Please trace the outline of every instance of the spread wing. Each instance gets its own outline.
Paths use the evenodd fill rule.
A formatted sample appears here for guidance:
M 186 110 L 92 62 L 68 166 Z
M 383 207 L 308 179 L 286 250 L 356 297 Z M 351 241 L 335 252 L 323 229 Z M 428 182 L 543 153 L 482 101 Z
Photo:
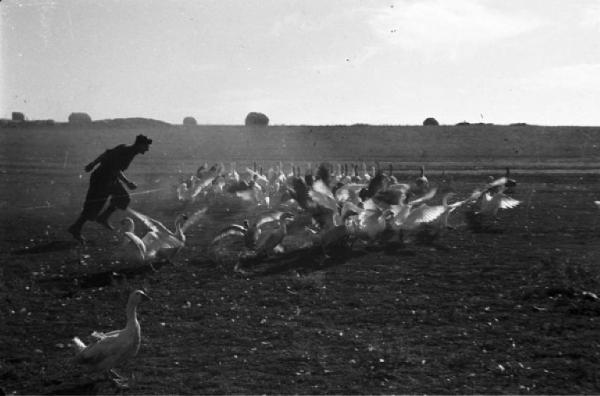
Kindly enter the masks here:
M 262 226 L 267 223 L 273 222 L 279 220 L 279 219 L 284 212 L 278 211 L 270 213 L 264 214 L 259 217 L 256 222 L 255 228 L 259 229 Z
M 240 225 L 233 224 L 221 230 L 216 237 L 214 237 L 211 243 L 214 244 L 223 239 L 230 236 L 235 236 L 244 237 L 247 233 L 246 228 Z
M 207 210 L 207 206 L 197 211 L 190 216 L 188 218 L 182 226 L 181 228 L 182 232 L 186 233 L 185 232 L 188 228 L 197 223 L 202 219 L 204 218 Z
M 385 178 L 382 172 L 378 171 L 374 177 L 370 180 L 368 184 L 366 198 L 370 198 L 374 196 L 378 192 L 382 190 L 385 186 L 384 182 Z
M 313 200 L 315 202 L 320 205 L 333 211 L 334 212 L 338 211 L 337 203 L 330 189 L 326 186 L 322 180 L 318 180 L 313 183 L 313 189 L 309 191 L 309 195 Z
M 501 209 L 510 209 L 515 207 L 519 205 L 520 203 L 521 202 L 511 197 L 504 195 L 502 195 L 499 199 L 499 203 L 498 207 Z
M 485 190 L 491 189 L 495 187 L 503 186 L 507 183 L 507 179 L 506 177 L 502 177 L 497 179 L 487 184 L 484 189 Z
M 255 175 L 257 178 L 257 179 L 267 183 L 269 182 L 267 178 L 263 175 L 262 175 L 255 171 L 247 167 L 246 166 L 246 171 L 254 177 Z
M 423 204 L 422 205 L 410 212 L 410 213 L 405 221 L 406 224 L 415 224 L 428 223 L 434 221 L 444 213 L 446 209 L 442 205 L 430 206 Z
M 432 189 L 422 196 L 409 202 L 410 205 L 414 205 L 422 203 L 427 201 L 433 198 L 437 192 L 437 188 L 432 188 Z
M 308 188 L 305 182 L 301 178 L 294 177 L 291 182 L 292 186 L 293 193 L 291 194 L 301 207 L 305 209 L 308 208 L 309 204 L 310 196 L 309 198 Z
M 143 214 L 131 208 L 127 208 L 127 211 L 133 215 L 151 230 L 155 232 L 165 231 L 172 234 L 162 223 Z

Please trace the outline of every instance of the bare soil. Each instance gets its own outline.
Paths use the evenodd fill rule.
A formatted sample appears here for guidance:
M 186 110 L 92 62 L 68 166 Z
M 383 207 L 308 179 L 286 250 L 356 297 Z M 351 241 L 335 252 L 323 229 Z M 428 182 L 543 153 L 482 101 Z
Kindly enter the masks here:
M 33 171 L 13 160 L 11 173 L 3 173 L 0 254 L 0 387 L 5 394 L 110 394 L 119 392 L 100 377 L 87 376 L 69 361 L 74 354 L 69 345 L 73 335 L 86 340 L 93 330 L 106 331 L 123 327 L 125 319 L 124 305 L 131 289 L 142 288 L 154 299 L 141 305 L 139 312 L 143 338 L 139 355 L 120 371 L 135 373 L 136 381 L 129 394 L 417 394 L 587 394 L 600 392 L 600 300 L 600 244 L 599 213 L 592 201 L 600 199 L 599 173 L 514 173 L 519 184 L 513 196 L 524 203 L 515 209 L 500 213 L 499 223 L 475 230 L 464 225 L 437 240 L 406 245 L 356 246 L 327 260 L 315 251 L 300 251 L 258 263 L 248 277 L 232 273 L 232 261 L 215 262 L 206 245 L 221 226 L 251 215 L 249 207 L 232 201 L 210 202 L 207 219 L 189 231 L 187 246 L 173 263 L 164 263 L 155 271 L 131 258 L 120 247 L 120 237 L 92 223 L 83 230 L 90 243 L 82 247 L 72 241 L 65 230 L 78 214 L 87 182 L 87 174 L 81 180 L 65 171 Z M 154 193 L 134 195 L 132 207 L 168 223 L 181 211 L 191 212 L 204 204 L 183 205 L 175 201 L 172 188 Z M 486 177 L 456 172 L 430 176 L 431 181 L 466 195 Z M 135 180 L 144 187 L 172 187 L 172 181 L 159 172 L 148 172 L 132 167 Z M 467 223 L 461 213 L 451 221 L 458 225 Z

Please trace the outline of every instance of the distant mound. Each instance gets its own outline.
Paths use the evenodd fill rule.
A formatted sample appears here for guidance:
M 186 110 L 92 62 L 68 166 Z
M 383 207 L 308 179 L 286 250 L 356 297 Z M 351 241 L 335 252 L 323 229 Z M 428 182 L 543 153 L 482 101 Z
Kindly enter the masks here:
M 93 122 L 94 125 L 98 125 L 108 127 L 143 128 L 156 128 L 168 126 L 171 126 L 171 124 L 160 120 L 145 118 L 135 117 L 133 118 L 121 118 L 98 120 Z
M 265 114 L 257 112 L 251 112 L 249 113 L 248 113 L 245 119 L 245 125 L 248 126 L 261 126 L 266 127 L 269 123 L 269 119 Z

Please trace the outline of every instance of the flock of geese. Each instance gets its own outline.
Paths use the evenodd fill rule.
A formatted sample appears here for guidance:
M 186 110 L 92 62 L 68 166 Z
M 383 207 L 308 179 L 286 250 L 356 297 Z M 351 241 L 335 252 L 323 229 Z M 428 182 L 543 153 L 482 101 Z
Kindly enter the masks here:
M 245 219 L 242 224 L 232 224 L 217 232 L 213 237 L 210 248 L 218 259 L 221 252 L 230 255 L 234 242 L 242 242 L 244 250 L 239 252 L 239 259 L 233 270 L 243 273 L 242 265 L 248 258 L 259 259 L 287 251 L 285 241 L 294 240 L 295 248 L 320 246 L 325 253 L 334 247 L 348 247 L 357 241 L 369 244 L 393 241 L 404 243 L 414 234 L 424 230 L 436 237 L 453 228 L 448 219 L 462 207 L 481 223 L 487 218 L 496 219 L 499 210 L 515 208 L 521 202 L 507 195 L 517 184 L 510 176 L 509 168 L 503 177 L 490 180 L 461 199 L 450 202 L 458 193 L 447 188 L 443 194 L 438 194 L 441 189 L 432 185 L 425 174 L 424 166 L 420 168 L 420 175 L 410 182 L 402 183 L 395 177 L 391 165 L 386 172 L 375 166 L 368 170 L 366 164 L 320 164 L 314 172 L 309 163 L 303 173 L 300 167 L 291 164 L 287 173 L 281 163 L 264 172 L 262 167 L 245 168 L 242 177 L 233 162 L 228 171 L 223 164 L 203 165 L 191 177 L 176 187 L 177 199 L 186 203 L 202 202 L 217 205 L 229 201 L 220 199 L 226 196 L 234 197 L 249 204 L 252 219 Z M 133 244 L 138 259 L 151 263 L 156 259 L 171 259 L 186 245 L 185 231 L 205 217 L 207 209 L 206 205 L 189 217 L 180 214 L 175 220 L 175 230 L 171 231 L 159 221 L 132 209 L 128 209 L 130 216 L 123 220 L 125 244 Z M 135 234 L 134 218 L 138 220 L 148 229 L 144 235 Z M 438 195 L 442 198 L 436 205 L 431 204 Z
M 449 222 L 450 216 L 460 208 L 466 208 L 479 222 L 487 218 L 496 219 L 499 210 L 515 208 L 521 202 L 506 194 L 517 186 L 508 169 L 503 177 L 490 180 L 461 199 L 450 202 L 458 194 L 447 187 L 443 194 L 438 194 L 441 189 L 432 185 L 425 174 L 424 166 L 420 168 L 420 175 L 410 182 L 402 183 L 395 176 L 391 166 L 385 171 L 373 165 L 369 171 L 364 163 L 360 165 L 337 164 L 333 166 L 321 163 L 314 172 L 309 164 L 304 172 L 292 165 L 286 173 L 282 164 L 266 170 L 245 168 L 245 178 L 241 177 L 232 163 L 228 172 L 223 165 L 204 166 L 177 188 L 178 200 L 192 202 L 202 197 L 219 200 L 222 195 L 234 195 L 263 209 L 255 211 L 254 220 L 247 219 L 241 224 L 232 224 L 216 234 L 211 244 L 214 251 L 226 250 L 232 238 L 243 241 L 244 249 L 239 258 L 261 258 L 286 251 L 286 238 L 296 241 L 293 248 L 319 246 L 326 252 L 333 248 L 347 248 L 357 241 L 367 244 L 373 244 L 394 241 L 405 243 L 411 236 L 425 230 L 437 236 L 454 227 Z M 241 265 L 248 260 L 239 260 L 233 270 L 244 273 Z M 432 204 L 438 195 L 442 197 L 439 203 Z
M 407 235 L 424 229 L 437 235 L 454 228 L 449 220 L 460 208 L 469 211 L 476 217 L 496 219 L 499 210 L 515 208 L 521 202 L 507 195 L 517 186 L 508 169 L 503 177 L 489 180 L 460 199 L 456 200 L 457 193 L 448 189 L 441 196 L 441 203 L 431 204 L 441 188 L 431 185 L 422 166 L 419 177 L 406 183 L 398 182 L 391 167 L 386 171 L 373 167 L 367 172 L 366 165 L 319 165 L 315 171 L 310 166 L 302 173 L 300 168 L 292 165 L 286 174 L 282 164 L 267 170 L 246 168 L 241 177 L 232 163 L 228 172 L 221 163 L 210 167 L 206 164 L 198 169 L 197 173 L 177 187 L 177 199 L 186 202 L 220 202 L 223 196 L 230 195 L 250 204 L 254 219 L 246 219 L 240 224 L 231 224 L 214 233 L 209 248 L 217 251 L 231 247 L 231 241 L 241 242 L 244 248 L 233 270 L 243 273 L 247 271 L 243 267 L 250 256 L 253 261 L 291 251 L 285 239 L 290 237 L 296 241 L 294 248 L 315 246 L 321 248 L 325 258 L 335 248 L 349 249 L 357 240 L 367 244 L 395 241 L 405 243 Z M 124 329 L 105 333 L 93 332 L 94 342 L 86 346 L 77 336 L 73 340 L 77 353 L 74 360 L 96 372 L 103 372 L 119 387 L 128 387 L 131 379 L 118 374 L 114 369 L 138 352 L 140 344 L 140 327 L 136 314 L 138 304 L 150 298 L 142 291 L 137 289 L 130 294 L 126 309 L 127 321 Z M 186 230 L 205 219 L 208 205 L 188 216 L 180 215 L 175 218 L 175 227 L 172 231 L 159 221 L 132 209 L 128 209 L 129 215 L 122 221 L 124 240 L 123 245 L 133 245 L 139 259 L 149 263 L 157 259 L 172 259 L 186 244 Z M 144 233 L 136 234 L 135 219 L 148 228 Z

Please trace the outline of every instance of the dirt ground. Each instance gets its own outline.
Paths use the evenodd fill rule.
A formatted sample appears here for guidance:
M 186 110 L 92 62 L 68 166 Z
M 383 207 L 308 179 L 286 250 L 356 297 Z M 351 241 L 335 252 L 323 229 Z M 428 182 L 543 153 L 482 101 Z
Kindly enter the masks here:
M 87 341 L 92 331 L 107 331 L 124 327 L 126 297 L 131 290 L 142 287 L 153 300 L 141 305 L 138 316 L 142 327 L 142 344 L 138 355 L 122 372 L 135 372 L 136 384 L 126 393 L 161 394 L 432 394 L 587 394 L 600 392 L 600 230 L 598 224 L 600 213 L 592 201 L 600 199 L 600 174 L 518 174 L 519 185 L 513 196 L 523 202 L 517 209 L 501 212 L 499 222 L 483 229 L 469 229 L 461 212 L 451 221 L 460 227 L 430 244 L 416 241 L 403 247 L 391 245 L 359 246 L 326 260 L 314 252 L 302 251 L 258 264 L 250 276 L 234 275 L 231 262 L 215 262 L 206 245 L 222 225 L 245 218 L 247 207 L 234 202 L 211 203 L 206 220 L 189 231 L 187 246 L 173 263 L 160 266 L 156 272 L 132 259 L 120 246 L 119 236 L 90 223 L 83 231 L 90 241 L 84 248 L 71 241 L 65 230 L 82 205 L 79 199 L 54 200 L 47 207 L 10 196 L 0 208 L 3 224 L 0 251 L 0 388 L 5 394 L 91 394 L 119 392 L 107 382 L 88 377 L 72 361 L 71 337 L 78 336 Z M 185 206 L 176 202 L 169 194 L 137 194 L 131 206 L 169 224 L 179 211 L 191 212 L 204 204 Z M 449 184 L 462 196 L 487 179 L 481 175 L 447 175 L 429 178 L 440 185 Z M 84 188 L 58 178 L 44 189 L 35 190 L 36 197 Z M 41 186 L 46 175 L 28 174 L 5 185 L 16 191 L 27 191 L 26 183 Z

